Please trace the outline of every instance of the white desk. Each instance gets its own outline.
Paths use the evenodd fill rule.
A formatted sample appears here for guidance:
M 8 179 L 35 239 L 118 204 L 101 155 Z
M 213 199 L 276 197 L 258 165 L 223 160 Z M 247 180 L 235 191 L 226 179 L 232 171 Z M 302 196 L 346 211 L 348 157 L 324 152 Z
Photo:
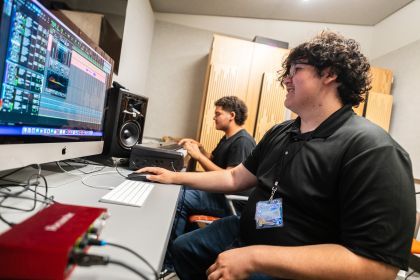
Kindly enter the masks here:
M 161 269 L 174 216 L 180 186 L 156 184 L 142 208 L 117 205 L 99 202 L 99 198 L 110 190 L 91 188 L 82 184 L 80 176 L 44 171 L 50 187 L 49 194 L 53 194 L 56 201 L 63 203 L 107 208 L 111 216 L 107 221 L 100 238 L 108 241 L 129 247 L 145 258 L 157 271 Z M 125 268 L 114 265 L 86 267 L 76 267 L 69 279 L 139 279 L 139 277 Z M 141 261 L 130 253 L 120 249 L 106 246 L 104 247 L 91 247 L 88 253 L 106 255 L 116 260 L 122 261 L 139 270 L 144 274 L 153 279 L 153 275 L 148 267 L 144 265 Z M 124 180 L 118 173 L 91 176 L 87 181 L 88 184 L 98 186 L 116 186 Z M 21 220 L 28 216 L 19 212 L 0 209 L 4 217 L 12 222 Z M 8 228 L 5 224 L 0 223 L 0 233 Z M 23 207 L 24 203 L 31 204 L 27 201 L 18 201 L 19 206 Z M 26 178 L 22 171 L 18 176 L 12 178 Z M 97 173 L 115 169 L 107 168 Z M 34 169 L 29 168 L 31 173 L 35 173 Z M 39 188 L 39 192 L 43 193 L 43 189 Z

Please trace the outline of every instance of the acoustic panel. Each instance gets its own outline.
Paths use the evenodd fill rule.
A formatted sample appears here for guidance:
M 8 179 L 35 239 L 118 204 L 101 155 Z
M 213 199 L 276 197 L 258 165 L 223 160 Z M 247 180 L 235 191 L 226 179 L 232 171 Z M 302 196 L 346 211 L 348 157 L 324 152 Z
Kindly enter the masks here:
M 208 152 L 211 152 L 216 146 L 219 140 L 224 134 L 223 132 L 216 130 L 214 120 L 213 120 L 215 108 L 214 103 L 222 97 L 231 95 L 237 91 L 238 81 L 238 69 L 236 66 L 228 65 L 214 65 L 210 65 L 209 80 L 206 99 L 200 136 L 200 142 Z M 243 96 L 236 94 L 239 98 L 243 99 Z
M 390 70 L 383 68 L 375 67 L 371 67 L 371 71 L 370 69 L 372 81 L 371 85 L 372 87 L 371 91 L 375 92 L 379 93 L 378 92 L 390 95 L 391 93 L 391 89 L 393 81 L 393 72 Z
M 375 92 L 371 91 L 368 96 L 366 107 L 366 113 L 365 117 L 374 123 L 380 126 L 388 132 L 390 124 L 392 107 L 393 99 L 392 95 Z
M 255 129 L 254 137 L 257 143 L 259 142 L 266 132 L 273 126 L 278 123 L 285 121 L 290 116 L 290 112 L 284 105 L 285 98 L 286 94 L 286 90 L 283 88 L 278 80 L 278 74 L 275 72 L 266 72 L 263 76 L 263 80 L 261 92 L 260 102 Z

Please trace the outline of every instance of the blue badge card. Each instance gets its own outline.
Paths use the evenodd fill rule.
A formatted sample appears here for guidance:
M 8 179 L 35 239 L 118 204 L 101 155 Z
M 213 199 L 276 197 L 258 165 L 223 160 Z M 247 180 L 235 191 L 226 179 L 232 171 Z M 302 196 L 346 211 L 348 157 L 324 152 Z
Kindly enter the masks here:
M 271 201 L 261 201 L 257 203 L 256 208 L 255 218 L 256 222 L 256 228 L 258 229 L 278 227 L 283 227 L 283 212 L 282 199 L 278 198 Z

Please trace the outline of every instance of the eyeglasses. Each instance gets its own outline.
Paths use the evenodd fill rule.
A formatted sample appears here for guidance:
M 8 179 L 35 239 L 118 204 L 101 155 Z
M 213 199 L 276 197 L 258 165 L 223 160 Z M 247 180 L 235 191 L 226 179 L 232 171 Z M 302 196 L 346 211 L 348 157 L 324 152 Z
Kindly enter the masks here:
M 293 64 L 292 63 L 288 72 L 285 76 L 285 78 L 290 78 L 290 79 L 294 77 L 299 70 L 306 68 L 307 65 L 312 66 L 311 64 L 302 62 L 298 62 L 300 63 Z

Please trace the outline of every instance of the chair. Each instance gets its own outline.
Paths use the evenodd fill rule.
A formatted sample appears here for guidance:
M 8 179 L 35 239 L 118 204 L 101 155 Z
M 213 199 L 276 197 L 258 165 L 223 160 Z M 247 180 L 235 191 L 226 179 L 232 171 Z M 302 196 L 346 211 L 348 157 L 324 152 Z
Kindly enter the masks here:
M 420 223 L 420 214 L 418 211 L 416 214 L 416 223 L 413 240 L 412 239 L 411 253 L 409 261 L 409 266 L 413 271 L 420 272 L 420 257 L 415 254 L 420 254 L 420 241 L 416 239 L 418 234 Z
M 220 219 L 220 217 L 217 217 L 205 215 L 190 215 L 188 219 L 190 223 L 195 223 L 201 228 L 202 228 L 216 220 Z M 247 201 L 248 197 L 247 196 L 237 195 L 225 195 L 226 200 L 232 214 L 233 215 L 237 216 L 238 215 L 237 211 L 234 206 L 233 201 Z

